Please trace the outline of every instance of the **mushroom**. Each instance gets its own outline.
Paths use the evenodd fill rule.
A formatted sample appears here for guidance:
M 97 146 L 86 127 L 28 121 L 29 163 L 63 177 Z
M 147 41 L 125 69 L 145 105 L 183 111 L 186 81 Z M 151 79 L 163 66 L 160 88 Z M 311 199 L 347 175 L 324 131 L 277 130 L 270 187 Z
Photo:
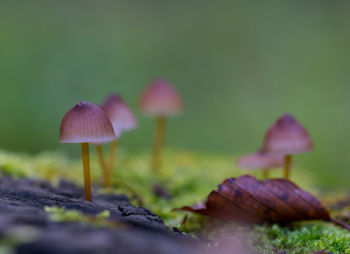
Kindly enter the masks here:
M 278 118 L 276 122 L 272 125 L 268 131 L 265 136 L 263 147 L 263 152 L 268 153 L 279 154 L 284 156 L 284 178 L 289 179 L 291 167 L 292 159 L 292 155 L 295 154 L 307 152 L 313 150 L 313 143 L 309 134 L 305 128 L 291 115 L 285 114 Z
M 119 94 L 110 94 L 105 100 L 101 106 L 104 111 L 109 118 L 113 126 L 115 133 L 119 136 L 122 132 L 129 131 L 136 128 L 139 125 L 132 111 Z M 118 139 L 111 142 L 109 152 L 109 164 L 107 168 L 108 174 L 110 174 L 112 168 L 113 168 L 118 145 Z
M 90 165 L 89 158 L 89 143 L 93 143 L 93 144 L 110 142 L 116 138 L 112 125 L 109 119 L 102 109 L 98 106 L 88 102 L 84 101 L 78 103 L 66 113 L 61 123 L 59 142 L 62 143 L 81 143 L 82 154 L 82 158 L 84 174 L 85 198 L 87 201 L 91 201 Z
M 254 170 L 254 169 L 258 169 L 262 170 L 264 180 L 265 179 L 267 179 L 269 175 L 269 170 L 272 168 L 278 168 L 283 167 L 284 161 L 284 156 L 282 156 L 278 154 L 271 154 L 263 153 L 262 151 L 258 151 L 258 152 L 246 155 L 239 158 L 237 162 L 237 165 L 242 168 Z
M 161 157 L 164 140 L 165 136 L 166 122 L 166 117 L 180 113 L 183 109 L 183 101 L 179 94 L 172 85 L 170 85 L 166 80 L 158 79 L 153 81 L 142 94 L 140 100 L 140 106 L 141 110 L 144 114 L 155 118 L 156 125 L 155 130 L 154 142 L 152 159 L 151 164 L 151 168 L 154 170 L 158 170 L 160 166 L 161 162 Z

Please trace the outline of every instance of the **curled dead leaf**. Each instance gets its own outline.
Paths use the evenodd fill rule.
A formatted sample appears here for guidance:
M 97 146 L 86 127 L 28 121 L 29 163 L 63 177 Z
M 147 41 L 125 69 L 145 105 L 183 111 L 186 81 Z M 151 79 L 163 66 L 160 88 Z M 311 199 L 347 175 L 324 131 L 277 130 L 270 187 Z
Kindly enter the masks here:
M 218 190 L 210 193 L 205 203 L 199 203 L 193 206 L 185 206 L 179 209 L 222 219 L 241 222 L 258 223 L 262 223 L 266 222 L 273 223 L 282 223 L 306 220 L 316 220 L 331 221 L 349 230 L 349 225 L 343 223 L 336 220 L 332 220 L 329 213 L 320 202 L 311 194 L 301 189 L 291 181 L 284 179 L 269 179 L 264 181 L 260 181 L 250 175 L 245 175 L 240 177 L 226 179 L 223 183 L 218 186 Z

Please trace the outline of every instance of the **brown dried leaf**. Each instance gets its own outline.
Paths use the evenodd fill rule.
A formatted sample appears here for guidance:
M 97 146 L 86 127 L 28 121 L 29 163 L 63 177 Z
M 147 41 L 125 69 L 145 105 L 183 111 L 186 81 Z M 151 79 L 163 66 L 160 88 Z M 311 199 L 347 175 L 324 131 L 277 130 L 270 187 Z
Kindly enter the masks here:
M 218 190 L 210 193 L 206 202 L 191 207 L 187 206 L 180 208 L 183 210 L 227 220 L 256 223 L 269 222 L 288 222 L 304 220 L 319 220 L 332 221 L 328 212 L 318 200 L 311 194 L 301 189 L 289 180 L 283 179 L 272 179 L 260 181 L 250 175 L 245 175 L 240 177 L 226 179 L 223 183 L 219 185 Z

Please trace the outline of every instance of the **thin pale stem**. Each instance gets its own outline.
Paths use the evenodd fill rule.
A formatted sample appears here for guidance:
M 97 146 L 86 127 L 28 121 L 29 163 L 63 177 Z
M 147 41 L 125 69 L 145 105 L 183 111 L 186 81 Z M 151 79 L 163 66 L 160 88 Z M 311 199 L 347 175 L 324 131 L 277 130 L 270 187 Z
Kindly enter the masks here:
M 111 142 L 109 150 L 109 163 L 108 168 L 110 175 L 115 165 L 116 158 L 118 150 L 118 146 L 119 144 L 118 140 L 114 140 L 116 141 Z
M 85 200 L 90 201 L 91 201 L 91 188 L 90 173 L 90 169 L 89 150 L 89 144 L 87 143 L 82 143 L 81 145 L 82 155 L 82 159 L 84 175 L 84 180 L 85 196 Z
M 263 171 L 262 169 L 262 178 L 265 180 L 269 178 L 269 170 L 268 169 L 264 169 Z
M 101 145 L 96 145 L 96 149 L 99 160 L 104 177 L 104 184 L 106 188 L 109 188 L 111 184 L 111 181 L 108 167 L 105 160 L 103 153 L 103 150 Z
M 285 179 L 289 179 L 290 177 L 291 168 L 292 162 L 292 156 L 290 155 L 286 155 L 284 158 L 284 177 Z
M 154 138 L 153 151 L 151 163 L 151 169 L 155 171 L 159 170 L 161 163 L 162 152 L 164 143 L 166 127 L 166 118 L 164 117 L 157 117 L 156 120 L 155 134 Z

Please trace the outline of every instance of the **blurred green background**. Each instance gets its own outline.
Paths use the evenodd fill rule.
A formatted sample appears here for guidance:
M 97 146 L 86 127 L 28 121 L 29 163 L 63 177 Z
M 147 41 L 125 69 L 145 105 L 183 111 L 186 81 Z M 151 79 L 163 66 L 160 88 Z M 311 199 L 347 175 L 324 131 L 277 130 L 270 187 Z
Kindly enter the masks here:
M 58 145 L 59 124 L 65 112 L 77 102 L 84 99 L 98 104 L 110 92 L 120 92 L 138 114 L 140 125 L 139 130 L 123 135 L 121 144 L 130 151 L 146 151 L 151 143 L 153 132 L 153 123 L 151 119 L 143 117 L 137 112 L 137 101 L 141 90 L 155 77 L 162 76 L 174 84 L 182 94 L 186 103 L 185 115 L 170 120 L 167 144 L 171 147 L 231 154 L 241 154 L 255 150 L 260 146 L 265 131 L 279 115 L 288 112 L 293 114 L 310 130 L 316 146 L 314 152 L 297 156 L 295 163 L 315 172 L 324 186 L 347 187 L 350 177 L 349 159 L 350 99 L 350 29 L 350 1 L 67 1 L 0 1 L 0 87 L 0 148 L 34 153 L 44 150 L 66 149 L 73 155 L 79 154 L 79 148 L 73 145 Z

